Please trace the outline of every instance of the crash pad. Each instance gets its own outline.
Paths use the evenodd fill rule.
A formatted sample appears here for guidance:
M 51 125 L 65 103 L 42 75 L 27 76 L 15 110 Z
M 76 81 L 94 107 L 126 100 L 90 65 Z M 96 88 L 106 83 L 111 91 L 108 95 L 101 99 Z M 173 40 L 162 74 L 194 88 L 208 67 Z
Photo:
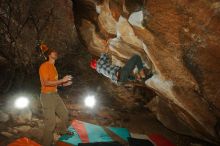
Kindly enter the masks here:
M 70 136 L 66 135 L 62 136 L 59 140 L 60 142 L 68 144 L 66 145 L 58 145 L 61 146 L 70 146 L 68 145 L 76 146 L 84 144 L 85 146 L 90 144 L 91 145 L 95 143 L 98 144 L 108 143 L 110 144 L 115 141 L 116 141 L 122 144 L 128 144 L 128 139 L 132 137 L 133 139 L 129 141 L 133 144 L 137 144 L 149 146 L 153 144 L 153 145 L 158 146 L 176 146 L 166 138 L 164 136 L 157 134 L 151 134 L 144 136 L 144 139 L 140 138 L 136 138 L 131 136 L 130 132 L 125 128 L 113 127 L 105 127 L 88 123 L 76 120 L 75 120 L 71 122 L 71 126 L 67 129 L 71 132 L 75 134 Z
M 130 135 L 129 131 L 125 128 L 106 127 L 104 127 L 97 125 L 92 124 L 76 120 L 72 121 L 71 125 L 68 129 L 69 131 L 74 133 L 74 135 L 69 137 L 66 135 L 62 136 L 59 140 L 68 144 L 77 145 L 80 143 L 88 143 L 107 142 L 112 142 L 117 140 L 121 140 L 128 143 L 127 138 L 131 136 Z
M 9 146 L 43 146 L 39 144 L 34 141 L 29 139 L 30 138 L 24 137 L 22 138 L 20 138 L 16 140 L 10 144 L 6 145 Z
M 163 136 L 158 134 L 149 134 L 148 136 L 150 140 L 154 142 L 155 145 L 156 143 L 156 146 L 175 146 L 173 143 Z

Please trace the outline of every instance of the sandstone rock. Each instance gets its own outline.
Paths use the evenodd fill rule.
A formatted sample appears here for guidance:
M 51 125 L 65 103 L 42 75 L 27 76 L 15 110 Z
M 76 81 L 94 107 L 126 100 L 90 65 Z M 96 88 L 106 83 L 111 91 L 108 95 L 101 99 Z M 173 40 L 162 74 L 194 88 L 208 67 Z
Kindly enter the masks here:
M 220 109 L 219 94 L 220 82 L 219 78 L 220 66 L 219 62 L 220 54 L 219 48 L 220 32 L 220 21 L 219 17 L 220 11 L 219 1 L 199 0 L 194 1 L 182 0 L 145 1 L 141 0 L 77 0 L 73 1 L 74 12 L 76 10 L 75 19 L 73 16 L 71 1 L 62 0 L 58 1 L 25 1 L 23 0 L 19 3 L 14 3 L 12 9 L 6 9 L 8 5 L 1 5 L 0 10 L 13 10 L 11 11 L 4 11 L 1 20 L 6 20 L 11 13 L 10 35 L 6 34 L 1 35 L 0 38 L 4 43 L 0 43 L 0 48 L 5 48 L 5 51 L 0 50 L 0 59 L 4 64 L 5 71 L 0 74 L 11 74 L 11 81 L 21 77 L 15 74 L 14 65 L 23 66 L 24 70 L 32 69 L 31 65 L 40 63 L 39 53 L 35 49 L 35 41 L 41 39 L 45 41 L 50 48 L 58 49 L 62 55 L 69 52 L 78 42 L 74 25 L 74 20 L 80 39 L 86 45 L 90 53 L 98 56 L 103 52 L 108 50 L 114 64 L 121 66 L 134 54 L 139 54 L 148 68 L 155 74 L 145 83 L 159 95 L 154 99 L 149 107 L 163 124 L 169 128 L 178 132 L 193 136 L 214 142 L 219 142 L 219 130 L 215 128 L 220 118 Z M 20 123 L 24 123 L 30 121 L 31 117 L 31 112 L 24 113 L 12 112 L 12 118 Z M 7 26 L 0 22 L 0 30 L 1 34 L 7 30 Z M 8 78 L 0 81 L 1 89 L 5 89 Z M 133 100 L 125 95 L 122 95 L 123 99 L 116 100 L 128 101 L 133 104 Z M 150 13 L 150 19 L 145 22 Z
M 112 57 L 113 63 L 122 66 L 125 61 L 133 54 L 139 54 L 147 65 L 153 71 L 154 76 L 145 83 L 151 88 L 158 94 L 160 98 L 154 102 L 152 109 L 163 124 L 169 128 L 178 132 L 216 142 L 220 142 L 218 136 L 215 132 L 215 126 L 220 116 L 220 103 L 218 99 L 220 85 L 219 74 L 219 61 L 220 53 L 218 49 L 219 45 L 220 34 L 219 3 L 206 0 L 198 0 L 191 3 L 185 0 L 177 1 L 173 0 L 157 1 L 147 1 L 147 4 L 142 1 L 132 1 L 128 0 L 115 2 L 117 1 L 110 2 L 107 0 L 103 3 L 109 3 L 112 16 L 107 17 L 114 17 L 115 21 L 109 21 L 108 25 L 104 24 L 105 20 L 102 19 L 99 27 L 107 32 L 116 28 L 117 38 L 100 37 L 104 31 L 98 32 L 88 19 L 81 20 L 88 24 L 83 23 L 77 27 L 86 45 L 91 53 L 97 55 L 106 50 L 103 47 L 109 48 L 109 53 Z M 124 10 L 118 10 L 123 7 L 129 12 L 130 19 L 124 14 Z M 102 11 L 109 11 L 108 7 L 103 7 Z M 150 19 L 145 23 L 145 18 L 150 15 Z M 137 23 L 134 18 L 139 18 Z M 84 29 L 86 28 L 92 29 L 90 31 Z M 108 42 L 106 47 L 104 41 Z M 164 108 L 167 110 L 160 110 Z
M 36 123 L 37 127 L 42 128 L 44 126 L 43 121 L 42 119 L 34 118 L 33 117 L 31 121 L 35 123 Z
M 7 129 L 7 133 L 8 132 L 15 135 L 18 134 L 18 130 L 14 128 L 10 127 Z
M 130 13 L 138 11 L 142 9 L 144 5 L 144 2 L 146 1 L 138 0 L 134 1 L 132 0 L 125 0 L 125 3 L 124 4 L 126 8 Z
M 123 0 L 118 0 L 120 1 L 116 0 L 110 0 L 109 3 L 109 7 L 111 11 L 111 13 L 115 20 L 118 22 L 120 16 L 122 16 L 128 18 L 129 14 L 129 13 L 125 5 L 125 1 Z
M 12 118 L 14 121 L 14 122 L 22 124 L 23 123 L 30 122 L 32 118 L 32 113 L 30 109 L 24 109 L 26 110 L 18 111 L 14 111 L 12 110 L 10 114 L 11 114 Z
M 113 35 L 114 37 L 116 34 L 116 22 L 112 15 L 111 16 L 111 12 L 109 8 L 109 2 L 107 1 L 105 1 L 101 7 L 100 5 L 100 13 L 98 17 L 98 21 L 100 29 L 104 34 L 105 32 L 109 34 L 109 35 Z
M 2 111 L 0 111 L 0 122 L 6 122 L 10 119 L 9 115 L 5 113 Z
M 183 112 L 184 111 L 179 111 L 178 107 L 174 107 L 176 106 L 172 103 L 168 101 L 166 101 L 162 98 L 158 96 L 157 96 L 147 104 L 147 107 L 156 115 L 158 120 L 161 121 L 163 121 L 163 123 L 166 127 L 170 127 L 171 129 L 175 131 L 176 129 L 179 133 L 184 134 L 185 134 L 193 136 L 198 135 L 188 127 L 187 126 L 181 119 L 182 116 L 185 116 Z M 179 113 L 177 114 L 174 113 L 178 110 Z
M 81 32 L 80 32 L 82 36 L 83 37 L 85 42 L 88 43 L 88 48 L 89 50 L 93 48 L 96 48 L 97 51 L 94 51 L 93 54 L 100 54 L 100 52 L 104 51 L 106 46 L 106 41 L 100 38 L 98 34 L 95 33 L 95 26 L 90 22 L 86 20 L 83 20 L 82 22 L 82 26 L 80 28 Z
M 1 132 L 2 135 L 8 138 L 12 137 L 14 135 L 8 132 Z
M 143 13 L 143 11 L 137 11 L 139 12 L 135 12 L 131 14 L 128 20 L 130 24 L 131 24 L 138 27 L 143 28 L 143 24 L 142 26 L 144 16 Z
M 139 39 L 138 39 L 133 30 L 131 26 L 128 21 L 128 20 L 121 16 L 119 19 L 119 22 L 117 24 L 117 37 L 120 38 L 127 43 L 130 44 L 134 45 L 136 47 L 144 49 L 143 48 L 143 42 Z
M 18 126 L 13 128 L 19 132 L 25 133 L 31 129 L 31 127 L 27 125 L 22 125 L 24 126 Z

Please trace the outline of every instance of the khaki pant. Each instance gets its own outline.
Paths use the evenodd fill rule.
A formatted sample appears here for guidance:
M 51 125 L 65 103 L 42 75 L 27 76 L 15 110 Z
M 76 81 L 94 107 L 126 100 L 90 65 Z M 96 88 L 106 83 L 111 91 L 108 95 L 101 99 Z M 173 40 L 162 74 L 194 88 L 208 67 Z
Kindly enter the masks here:
M 51 146 L 51 145 L 53 141 L 53 134 L 56 124 L 56 115 L 60 118 L 62 122 L 62 126 L 61 133 L 62 133 L 66 132 L 68 125 L 68 112 L 66 107 L 62 100 L 58 94 L 59 93 L 41 93 L 40 100 L 42 105 L 43 111 L 44 121 L 44 125 L 43 142 L 43 146 Z

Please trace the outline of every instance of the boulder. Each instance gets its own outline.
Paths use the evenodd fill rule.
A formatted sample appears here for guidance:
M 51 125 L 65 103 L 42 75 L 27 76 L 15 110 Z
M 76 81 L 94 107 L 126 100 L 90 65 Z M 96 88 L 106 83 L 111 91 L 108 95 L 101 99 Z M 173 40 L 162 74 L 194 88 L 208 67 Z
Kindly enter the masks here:
M 6 122 L 10 119 L 9 115 L 4 112 L 0 110 L 0 122 Z
M 102 4 L 89 5 L 91 10 L 101 6 L 97 14 L 99 19 L 97 19 L 99 28 L 95 30 L 95 22 L 92 22 L 88 19 L 76 17 L 78 21 L 84 22 L 76 25 L 79 34 L 91 53 L 98 56 L 103 52 L 105 52 L 107 47 L 114 64 L 121 66 L 134 54 L 139 54 L 148 68 L 154 73 L 153 77 L 146 81 L 146 86 L 154 90 L 160 98 L 156 98 L 154 105 L 153 110 L 158 119 L 167 127 L 177 132 L 215 142 L 219 142 L 218 127 L 220 116 L 220 102 L 218 102 L 220 83 L 219 75 L 220 69 L 219 59 L 220 55 L 219 47 L 220 33 L 220 11 L 219 2 L 204 0 L 199 0 L 191 2 L 185 0 L 177 1 L 173 0 L 155 1 L 140 1 L 124 0 L 114 1 L 104 0 Z M 116 30 L 116 35 L 114 38 L 101 36 L 106 36 L 106 32 L 109 34 L 114 34 Z M 79 14 L 90 15 L 89 8 L 88 11 L 79 11 Z M 110 8 L 111 14 L 108 12 Z M 103 16 L 105 11 L 105 18 Z
M 12 120 L 16 123 L 22 124 L 25 123 L 30 122 L 32 118 L 32 113 L 30 109 L 23 109 L 25 110 L 17 111 L 11 111 L 10 115 L 12 116 Z

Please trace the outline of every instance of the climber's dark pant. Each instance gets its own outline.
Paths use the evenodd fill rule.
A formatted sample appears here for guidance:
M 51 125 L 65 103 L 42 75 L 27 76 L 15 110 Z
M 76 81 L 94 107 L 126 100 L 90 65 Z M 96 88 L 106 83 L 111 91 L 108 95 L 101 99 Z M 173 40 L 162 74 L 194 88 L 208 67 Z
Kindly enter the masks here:
M 119 73 L 120 75 L 119 82 L 125 82 L 127 81 L 129 76 L 133 71 L 136 66 L 137 66 L 138 70 L 139 71 L 143 69 L 143 64 L 140 56 L 138 55 L 134 55 L 133 57 L 129 59 L 127 63 L 126 62 L 125 66 L 120 69 Z

